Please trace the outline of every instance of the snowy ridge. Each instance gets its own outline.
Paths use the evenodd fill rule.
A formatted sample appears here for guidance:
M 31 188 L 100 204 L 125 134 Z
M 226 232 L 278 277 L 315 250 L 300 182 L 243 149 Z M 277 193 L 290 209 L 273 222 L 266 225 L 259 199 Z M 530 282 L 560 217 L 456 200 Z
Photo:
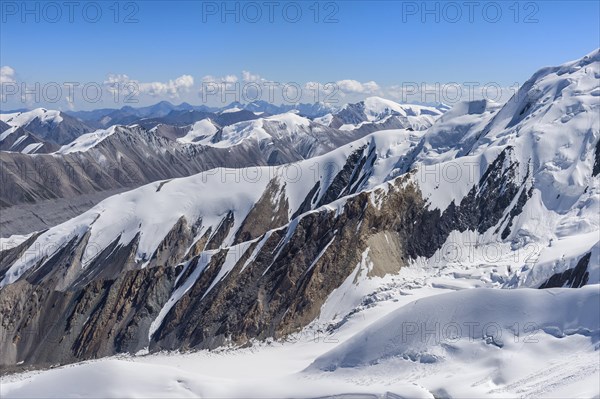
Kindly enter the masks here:
M 399 131 L 381 131 L 322 156 L 293 164 L 275 167 L 259 167 L 247 169 L 216 169 L 188 177 L 153 183 L 107 199 L 85 213 L 42 234 L 35 243 L 43 248 L 59 248 L 73 239 L 90 232 L 89 242 L 95 249 L 82 257 L 82 265 L 89 264 L 97 254 L 119 236 L 119 245 L 126 245 L 140 233 L 140 239 L 137 259 L 144 263 L 182 215 L 189 221 L 203 220 L 199 236 L 210 229 L 214 232 L 231 210 L 236 223 L 223 244 L 230 245 L 236 232 L 256 202 L 260 199 L 272 179 L 279 180 L 278 186 L 285 187 L 284 195 L 289 203 L 289 216 L 299 209 L 303 201 L 318 180 L 322 185 L 320 196 L 324 194 L 338 171 L 342 169 L 349 155 L 358 149 L 370 144 L 388 158 L 395 153 L 396 158 L 414 144 L 418 137 L 411 132 Z M 12 283 L 23 273 L 48 254 L 38 253 L 38 257 L 25 256 L 12 267 L 1 282 L 0 286 Z M 388 174 L 389 161 L 375 164 L 374 174 L 364 188 L 380 184 Z M 86 139 L 80 145 L 85 146 Z
M 208 137 L 212 137 L 218 131 L 218 127 L 209 119 L 204 119 L 197 122 L 191 126 L 191 128 L 185 136 L 176 140 L 182 143 L 193 143 L 197 141 Z
M 55 154 L 68 154 L 78 152 L 84 152 L 90 149 L 95 147 L 104 140 L 118 131 L 119 127 L 115 125 L 107 129 L 100 129 L 93 132 L 85 134 L 77 138 L 72 142 L 68 144 L 61 147 Z
M 533 244 L 543 253 L 548 246 L 555 246 L 555 255 L 569 247 L 560 243 L 575 240 L 582 244 L 577 255 L 571 254 L 573 263 L 599 243 L 600 221 L 595 217 L 600 211 L 600 185 L 598 176 L 592 176 L 596 150 L 600 136 L 600 98 L 598 94 L 598 80 L 600 76 L 600 52 L 596 51 L 580 60 L 559 67 L 542 69 L 529 80 L 512 99 L 502 106 L 483 101 L 458 105 L 446 113 L 426 134 L 413 153 L 409 155 L 410 168 L 418 170 L 413 179 L 421 189 L 431 208 L 445 210 L 453 202 L 458 205 L 501 152 L 510 147 L 511 162 L 517 162 L 518 172 L 515 178 L 530 191 L 530 198 L 524 206 L 523 211 L 512 223 L 509 237 L 513 251 Z M 535 271 L 546 270 L 543 274 L 547 279 L 551 270 L 564 271 L 570 262 L 562 262 L 562 267 L 551 262 L 554 266 L 538 266 Z M 482 241 L 494 242 L 491 230 L 482 237 Z M 597 270 L 598 259 L 591 259 L 590 270 Z M 521 280 L 533 285 L 533 280 L 522 275 Z M 539 274 L 535 281 L 542 282 Z M 526 268 L 525 275 L 532 272 Z
M 296 136 L 305 136 L 312 137 L 309 127 L 312 122 L 308 119 L 300 116 L 293 112 L 289 112 L 282 114 L 276 115 L 249 121 L 239 122 L 225 127 L 220 130 L 211 122 L 207 120 L 203 120 L 195 124 L 185 138 L 179 139 L 179 141 L 220 148 L 226 148 L 242 144 L 251 140 L 258 142 L 265 140 L 279 139 L 302 140 Z
M 504 167 L 517 160 L 531 160 L 524 163 L 518 161 L 519 172 L 516 183 L 526 185 L 533 195 L 524 205 L 524 212 L 514 220 L 508 238 L 515 249 L 536 241 L 545 248 L 553 240 L 599 231 L 598 221 L 591 216 L 598 213 L 598 178 L 591 178 L 593 147 L 600 137 L 598 119 L 593 117 L 600 109 L 594 87 L 599 65 L 598 52 L 582 61 L 537 73 L 516 96 L 523 99 L 519 102 L 512 100 L 503 106 L 482 102 L 459 105 L 428 130 L 417 146 L 407 131 L 380 132 L 321 157 L 296 164 L 302 172 L 298 181 L 279 181 L 279 187 L 285 186 L 285 196 L 290 204 L 289 217 L 298 209 L 316 182 L 321 181 L 321 197 L 352 151 L 374 140 L 378 153 L 375 171 L 361 190 L 372 189 L 393 177 L 400 158 L 409 153 L 410 169 L 418 170 L 412 177 L 431 207 L 443 210 L 452 202 L 458 204 L 468 193 L 499 154 L 509 148 L 514 150 Z M 154 251 L 162 239 L 181 216 L 191 221 L 203 219 L 203 231 L 215 230 L 228 211 L 233 210 L 235 225 L 224 242 L 227 246 L 253 206 L 260 198 L 274 176 L 283 176 L 289 167 L 258 168 L 258 177 L 247 182 L 241 181 L 239 171 L 220 169 L 183 179 L 155 183 L 105 201 L 85 214 L 51 230 L 41 236 L 39 240 L 55 240 L 60 236 L 63 243 L 89 229 L 92 233 L 90 241 L 104 249 L 118 236 L 123 246 L 141 232 L 138 257 L 142 261 Z M 237 124 L 223 129 L 222 142 L 237 143 L 249 137 L 259 138 L 269 136 L 264 127 L 273 124 L 287 135 L 310 125 L 310 121 L 293 113 Z M 427 173 L 428 164 L 443 169 L 447 164 L 458 165 L 463 174 L 459 180 L 441 178 L 439 173 L 429 180 Z M 69 151 L 83 149 L 115 132 L 114 128 L 81 137 Z M 26 265 L 16 261 L 2 282 L 2 286 L 15 280 L 33 264 L 29 260 Z M 388 109 L 388 102 L 368 100 L 374 112 Z M 508 112 L 516 113 L 521 118 L 518 123 L 509 123 Z M 483 241 L 494 242 L 500 234 L 489 232 Z M 559 116 L 571 109 L 581 110 L 567 119 Z M 534 86 L 539 94 L 533 103 L 529 89 Z M 320 176 L 315 176 L 314 165 L 321 165 Z M 565 138 L 561 132 L 568 128 L 570 134 Z M 172 202 L 181 204 L 176 210 L 171 207 Z M 520 109 L 529 110 L 530 114 L 522 115 Z M 542 130 L 544 141 L 536 139 Z M 160 209 L 160 221 L 153 215 Z M 569 81 L 564 74 L 573 74 Z M 559 167 L 558 162 L 569 167 Z
M 440 109 L 433 107 L 411 104 L 400 104 L 393 101 L 377 97 L 370 97 L 356 104 L 347 104 L 340 109 L 337 113 L 326 115 L 316 120 L 321 123 L 338 128 L 342 130 L 351 130 L 358 129 L 365 126 L 382 124 L 386 122 L 389 123 L 393 120 L 397 123 L 401 124 L 403 128 L 409 128 L 413 130 L 424 130 L 430 127 L 443 113 Z
M 43 125 L 55 126 L 62 122 L 63 119 L 60 111 L 52 110 L 48 110 L 44 108 L 38 108 L 31 111 L 6 114 L 0 114 L 0 120 L 11 127 L 0 134 L 0 142 L 5 140 L 20 128 L 26 127 L 35 120 L 39 121 Z M 19 140 L 23 140 L 28 137 L 24 135 L 19 137 L 12 146 L 14 148 L 18 146 Z M 29 148 L 27 152 L 20 151 L 26 153 L 35 152 L 33 148 Z
M 31 111 L 8 114 L 0 114 L 0 120 L 15 128 L 26 126 L 36 119 L 40 121 L 43 124 L 47 124 L 56 125 L 62 122 L 63 118 L 60 111 L 52 110 L 48 110 L 44 108 L 38 108 Z M 4 139 L 3 135 L 0 139 Z
M 519 168 L 515 183 L 525 187 L 520 191 L 531 191 L 531 197 L 523 206 L 523 212 L 514 219 L 507 239 L 513 250 L 535 243 L 541 249 L 572 236 L 592 235 L 600 229 L 596 217 L 600 204 L 598 197 L 598 178 L 591 176 L 594 157 L 592 149 L 599 139 L 599 121 L 593 116 L 600 110 L 594 84 L 598 71 L 599 62 L 597 53 L 581 63 L 545 70 L 532 78 L 517 96 L 524 99 L 519 102 L 512 100 L 503 106 L 484 102 L 459 104 L 423 135 L 418 144 L 420 136 L 406 131 L 382 131 L 318 158 L 290 165 L 301 170 L 301 177 L 295 181 L 280 180 L 279 187 L 285 186 L 285 196 L 290 205 L 289 217 L 297 210 L 317 181 L 321 182 L 321 197 L 353 150 L 373 141 L 378 154 L 373 173 L 361 190 L 374 189 L 396 176 L 398 167 L 415 171 L 410 179 L 420 188 L 431 209 L 445 210 L 451 202 L 458 204 L 476 184 L 490 165 L 507 149 L 511 149 L 503 167 L 508 168 L 515 160 Z M 216 230 L 226 214 L 232 209 L 235 223 L 223 245 L 230 245 L 235 234 L 255 203 L 259 200 L 274 176 L 284 176 L 291 167 L 285 166 L 274 168 L 258 168 L 247 175 L 259 176 L 244 182 L 239 171 L 219 169 L 187 178 L 152 184 L 107 200 L 88 212 L 43 234 L 38 240 L 57 240 L 64 243 L 90 229 L 90 241 L 104 249 L 118 236 L 123 246 L 141 232 L 138 256 L 141 262 L 152 253 L 181 215 L 190 221 L 202 219 L 203 231 Z M 237 124 L 224 129 L 223 140 L 228 143 L 269 136 L 264 127 L 273 124 L 287 134 L 293 134 L 289 126 L 301 131 L 310 121 L 293 113 Z M 2 285 L 15 281 L 22 272 L 32 266 L 31 261 L 15 263 L 2 281 Z M 440 173 L 447 165 L 458 166 L 462 174 L 459 179 L 440 178 Z M 493 226 L 480 240 L 492 244 L 500 238 L 499 226 Z M 521 115 L 519 109 L 530 109 L 531 114 L 523 115 L 518 123 L 509 123 L 508 111 Z M 541 94 L 533 104 L 528 89 L 535 85 L 540 93 L 552 93 L 552 97 Z M 582 110 L 566 120 L 559 116 L 569 109 Z M 557 82 L 559 71 L 563 80 L 566 74 L 573 74 L 568 84 Z M 597 242 L 586 240 L 586 250 L 590 250 Z M 438 171 L 430 179 L 431 164 Z M 314 165 L 320 165 L 319 176 L 315 176 Z M 543 128 L 544 141 L 536 140 Z M 562 136 L 563 130 L 568 128 L 570 135 Z M 172 203 L 182 204 L 175 210 L 171 207 Z M 161 217 L 158 221 L 154 215 L 158 209 Z M 569 167 L 557 167 L 558 161 Z M 378 102 L 374 110 L 382 110 Z M 343 206 L 344 200 L 333 207 Z M 409 159 L 408 167 L 401 165 Z M 583 252 L 572 256 L 581 257 Z M 508 215 L 510 207 L 503 212 Z
M 434 111 L 431 107 L 409 104 L 401 104 L 379 97 L 370 97 L 364 100 L 364 109 L 369 121 L 381 120 L 385 116 L 391 115 L 395 113 L 407 117 L 409 116 L 414 117 L 424 115 L 438 116 L 442 113 Z
M 48 153 L 80 136 L 94 130 L 82 122 L 58 110 L 50 110 L 43 108 L 38 108 L 30 111 L 7 114 L 0 114 L 0 121 L 4 130 L 0 135 L 0 147 L 5 151 L 21 152 L 26 154 L 38 152 Z M 31 145 L 39 143 L 43 144 L 38 146 Z

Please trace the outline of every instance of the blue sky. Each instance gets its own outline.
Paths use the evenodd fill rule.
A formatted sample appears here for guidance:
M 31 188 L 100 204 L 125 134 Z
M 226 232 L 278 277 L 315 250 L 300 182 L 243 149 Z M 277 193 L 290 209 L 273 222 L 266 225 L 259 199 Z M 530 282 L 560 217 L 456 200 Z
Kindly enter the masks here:
M 470 11 L 464 2 L 341 1 L 335 2 L 277 1 L 270 22 L 268 6 L 263 2 L 227 2 L 226 7 L 234 12 L 222 16 L 224 2 L 162 1 L 119 2 L 117 15 L 115 2 L 82 2 L 72 11 L 73 22 L 69 21 L 69 9 L 59 0 L 60 17 L 54 7 L 42 2 L 3 2 L 0 41 L 0 64 L 3 68 L 4 83 L 9 79 L 20 82 L 105 82 L 108 75 L 123 75 L 137 83 L 171 83 L 171 92 L 159 93 L 146 86 L 152 94 L 142 99 L 143 104 L 165 99 L 176 102 L 202 103 L 198 88 L 202 79 L 209 76 L 219 81 L 230 74 L 242 82 L 242 70 L 265 79 L 280 82 L 335 82 L 346 80 L 359 83 L 374 82 L 384 95 L 385 88 L 405 83 L 494 82 L 503 87 L 522 82 L 540 67 L 559 64 L 582 56 L 600 46 L 600 10 L 598 1 L 480 2 Z M 347 85 L 349 97 L 372 94 L 373 90 Z M 173 83 L 180 76 L 193 77 L 194 85 Z M 74 108 L 93 108 L 100 105 L 75 101 Z M 95 23 L 97 9 L 103 13 Z M 302 10 L 302 16 L 296 18 L 296 9 Z M 329 14 L 329 24 L 324 21 Z

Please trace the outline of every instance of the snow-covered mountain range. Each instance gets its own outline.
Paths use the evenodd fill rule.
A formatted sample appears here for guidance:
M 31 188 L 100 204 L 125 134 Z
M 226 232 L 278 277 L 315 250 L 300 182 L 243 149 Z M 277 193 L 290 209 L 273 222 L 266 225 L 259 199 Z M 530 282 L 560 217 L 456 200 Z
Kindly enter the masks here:
M 430 126 L 434 120 L 443 113 L 438 108 L 412 105 L 403 105 L 377 97 L 371 97 L 358 104 L 347 104 L 340 108 L 321 103 L 312 104 L 282 105 L 278 106 L 260 101 L 247 104 L 233 103 L 221 108 L 211 108 L 186 104 L 174 105 L 164 101 L 149 107 L 135 108 L 127 106 L 118 110 L 108 109 L 67 113 L 39 108 L 33 110 L 8 113 L 0 113 L 0 126 L 2 151 L 7 151 L 31 153 L 44 153 L 51 152 L 56 148 L 26 147 L 18 145 L 28 133 L 32 139 L 50 144 L 67 144 L 82 134 L 108 128 L 117 125 L 138 125 L 148 129 L 163 125 L 190 131 L 195 123 L 209 119 L 217 125 L 223 127 L 246 121 L 277 115 L 291 113 L 324 125 L 345 130 L 353 130 L 366 123 L 386 125 L 370 127 L 372 131 L 390 128 L 391 116 L 395 116 L 395 127 L 409 127 L 421 130 Z
M 66 381 L 78 375 L 131 375 L 118 385 L 133 384 L 148 393 L 147 383 L 159 392 L 261 397 L 336 395 L 341 393 L 392 394 L 414 397 L 549 396 L 598 396 L 598 359 L 600 328 L 600 49 L 580 59 L 536 72 L 507 103 L 499 104 L 483 100 L 461 103 L 444 113 L 433 107 L 398 104 L 375 97 L 311 119 L 292 111 L 223 125 L 208 117 L 183 128 L 159 124 L 149 129 L 139 126 L 116 126 L 83 135 L 47 155 L 10 154 L 14 166 L 34 158 L 107 167 L 127 158 L 143 176 L 149 168 L 158 169 L 139 181 L 151 183 L 107 198 L 88 210 L 56 226 L 6 241 L 0 259 L 0 349 L 3 368 L 43 367 L 126 353 L 144 355 L 125 360 L 115 358 L 42 373 L 2 381 L 3 394 L 25 396 L 48 389 L 50 381 Z M 239 378 L 255 360 L 265 359 L 261 378 L 250 381 Z M 240 366 L 219 374 L 219 358 L 207 351 L 227 347 L 222 357 L 229 364 L 239 356 Z M 47 198 L 62 190 L 82 191 L 83 183 L 70 183 L 49 188 Z M 100 182 L 81 172 L 75 180 L 98 186 Z M 278 372 L 267 362 L 287 356 Z M 32 186 L 22 191 L 33 197 L 41 191 Z M 206 362 L 201 372 L 184 365 Z M 162 351 L 201 351 L 171 356 Z M 219 164 L 203 168 L 207 156 Z M 106 394 L 101 382 L 90 383 Z M 25 199 L 2 200 L 12 204 Z
M 59 146 L 38 139 L 24 129 L 43 118 L 60 127 L 62 113 L 39 109 L 26 113 L 2 116 L 14 126 L 3 134 L 1 144 L 11 150 L 0 152 L 0 161 L 3 168 L 5 189 L 0 195 L 0 206 L 11 208 L 0 217 L 3 237 L 20 234 L 53 226 L 88 209 L 94 204 L 119 190 L 136 187 L 149 182 L 176 177 L 181 177 L 218 167 L 244 167 L 282 164 L 309 158 L 332 150 L 377 130 L 410 127 L 410 122 L 385 115 L 354 129 L 336 129 L 299 115 L 292 111 L 272 116 L 258 116 L 248 110 L 204 115 L 202 119 L 189 125 L 180 126 L 158 123 L 151 118 L 146 118 L 139 124 L 124 126 L 117 125 L 80 135 L 69 143 Z M 430 126 L 434 118 L 428 114 L 413 119 L 420 126 Z M 53 202 L 36 206 L 32 205 L 44 200 Z M 51 154 L 41 154 L 46 150 L 52 150 Z M 37 152 L 35 158 L 26 154 Z M 56 203 L 57 199 L 69 201 Z M 438 112 L 432 108 L 430 113 Z
M 68 143 L 83 134 L 94 130 L 77 119 L 59 111 L 38 108 L 31 111 L 12 113 L 0 113 L 0 148 L 4 151 L 13 151 L 27 153 L 49 152 L 54 150 L 57 145 Z

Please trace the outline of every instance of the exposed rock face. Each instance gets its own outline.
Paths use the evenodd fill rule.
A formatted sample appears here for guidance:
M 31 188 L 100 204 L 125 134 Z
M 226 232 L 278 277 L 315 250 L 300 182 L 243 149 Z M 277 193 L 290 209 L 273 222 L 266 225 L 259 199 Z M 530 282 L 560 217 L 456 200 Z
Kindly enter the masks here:
M 45 141 L 37 137 L 23 128 L 21 126 L 4 139 L 0 141 L 0 151 L 20 152 L 29 154 L 42 153 L 49 153 L 58 150 L 60 146 L 51 142 Z
M 273 180 L 269 185 L 259 200 L 254 206 L 236 233 L 235 244 L 253 240 L 263 235 L 268 231 L 284 225 L 288 223 L 289 207 L 288 201 L 282 193 L 278 180 Z
M 0 133 L 1 133 L 11 128 L 11 126 L 4 122 L 0 120 Z
M 577 263 L 575 267 L 554 275 L 540 286 L 539 289 L 568 287 L 573 288 L 579 288 L 587 284 L 589 276 L 589 272 L 587 270 L 591 256 L 591 252 L 583 256 Z
M 600 141 L 598 141 L 595 148 L 595 160 L 592 174 L 593 176 L 597 176 L 600 172 Z
M 25 280 L 5 288 L 0 296 L 1 322 L 0 339 L 3 356 L 3 367 L 16 364 L 18 359 L 28 364 L 43 366 L 105 356 L 120 352 L 135 352 L 148 345 L 147 332 L 150 324 L 169 295 L 178 269 L 157 267 L 147 269 L 124 272 L 116 280 L 93 280 L 84 287 L 57 292 L 49 283 L 33 284 Z
M 60 114 L 61 122 L 57 124 L 49 124 L 45 123 L 38 117 L 25 126 L 26 129 L 45 141 L 56 144 L 66 144 L 78 137 L 93 130 L 93 129 L 77 119 L 62 112 Z
M 509 204 L 519 190 L 519 184 L 513 180 L 512 165 L 505 169 L 506 155 L 501 155 L 490 167 L 477 186 L 459 206 L 450 208 L 440 215 L 438 211 L 428 211 L 419 189 L 411 184 L 405 186 L 406 180 L 398 180 L 386 195 L 380 207 L 374 206 L 367 192 L 351 197 L 338 215 L 335 211 L 322 210 L 305 214 L 298 222 L 252 243 L 249 248 L 232 247 L 226 251 L 238 251 L 235 264 L 223 278 L 207 292 L 211 282 L 224 266 L 228 253 L 220 252 L 212 256 L 205 272 L 167 315 L 160 329 L 154 334 L 151 346 L 153 350 L 184 348 L 211 348 L 230 342 L 243 345 L 253 338 L 263 339 L 272 336 L 279 338 L 298 330 L 316 317 L 325 300 L 359 265 L 365 249 L 370 248 L 378 265 L 386 265 L 386 269 L 375 268 L 369 272 L 378 275 L 396 271 L 412 258 L 432 255 L 446 239 L 453 226 L 459 225 L 461 230 L 484 230 L 499 223 L 506 208 L 500 208 L 501 204 Z M 389 248 L 389 244 L 378 249 L 384 233 L 393 244 L 391 253 L 386 254 L 384 248 Z M 340 180 L 348 173 L 342 170 L 338 176 Z M 422 222 L 431 219 L 433 223 L 414 223 L 415 219 Z M 253 262 L 248 263 L 248 253 L 252 253 Z M 259 254 L 254 254 L 259 242 L 261 246 Z M 481 214 L 473 213 L 475 209 L 480 209 Z
M 316 317 L 328 295 L 361 265 L 366 249 L 370 247 L 370 257 L 378 266 L 367 272 L 372 276 L 397 271 L 412 258 L 431 255 L 445 240 L 452 229 L 486 229 L 501 222 L 504 208 L 519 192 L 519 182 L 514 181 L 506 149 L 489 168 L 478 184 L 461 203 L 442 212 L 429 210 L 422 194 L 407 175 L 390 184 L 389 188 L 355 194 L 347 198 L 339 211 L 323 208 L 305 213 L 288 225 L 288 205 L 274 180 L 237 230 L 234 246 L 222 247 L 223 240 L 232 233 L 235 220 L 231 213 L 225 215 L 214 232 L 206 231 L 198 240 L 200 221 L 192 223 L 181 217 L 153 253 L 144 259 L 135 259 L 138 237 L 125 246 L 118 238 L 83 268 L 79 260 L 89 238 L 74 240 L 15 283 L 0 291 L 3 348 L 7 365 L 23 361 L 27 364 L 63 363 L 124 352 L 134 352 L 147 346 L 152 350 L 199 348 L 213 348 L 228 343 L 243 345 L 253 338 L 282 337 L 303 327 Z M 327 201 L 333 201 L 352 191 L 361 175 L 370 170 L 369 160 L 373 152 L 363 147 L 352 154 L 326 191 Z M 184 285 L 190 287 L 170 309 L 149 340 L 150 327 L 174 291 Z M 0 266 L 4 270 L 28 244 L 24 243 L 6 254 Z M 393 243 L 393 250 L 387 252 L 382 240 Z M 280 208 L 282 212 L 266 213 L 269 207 Z M 315 193 L 311 190 L 304 202 L 310 202 Z M 373 203 L 372 196 L 380 198 L 379 204 Z M 52 343 L 39 345 L 40 341 Z

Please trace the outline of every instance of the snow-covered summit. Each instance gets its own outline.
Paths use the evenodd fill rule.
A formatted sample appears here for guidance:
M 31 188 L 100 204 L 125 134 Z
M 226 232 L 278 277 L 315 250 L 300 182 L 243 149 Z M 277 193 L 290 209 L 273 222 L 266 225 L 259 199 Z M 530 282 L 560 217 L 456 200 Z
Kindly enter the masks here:
M 432 107 L 412 104 L 402 104 L 379 97 L 374 96 L 366 98 L 362 103 L 364 104 L 364 111 L 367 116 L 369 121 L 373 121 L 380 120 L 384 117 L 395 113 L 405 117 L 410 116 L 429 115 L 436 116 L 440 116 L 442 113 L 438 110 Z
M 357 103 L 347 104 L 342 107 L 339 112 L 333 113 L 331 117 L 325 116 L 319 120 L 328 124 L 328 126 L 339 128 L 343 130 L 353 130 L 368 125 L 374 126 L 379 124 L 391 123 L 393 119 L 396 124 L 396 128 L 400 127 L 407 128 L 414 130 L 424 130 L 430 127 L 443 113 L 443 111 L 435 107 L 411 104 L 401 104 L 379 97 L 373 96 Z
M 77 152 L 84 152 L 96 146 L 110 136 L 116 133 L 121 126 L 114 125 L 106 129 L 100 129 L 90 133 L 85 134 L 80 136 L 70 143 L 61 147 L 56 153 L 59 154 L 67 154 Z
M 44 108 L 37 108 L 31 111 L 6 114 L 0 114 L 0 120 L 14 127 L 20 127 L 25 126 L 32 122 L 34 119 L 38 119 L 42 124 L 59 124 L 63 119 L 61 111 L 53 110 L 48 110 Z
M 66 144 L 82 134 L 92 131 L 93 129 L 77 119 L 57 110 L 50 110 L 43 108 L 38 108 L 30 111 L 6 114 L 0 114 L 0 120 L 11 127 L 0 134 L 0 141 L 5 140 L 10 135 L 22 128 L 35 136 L 37 140 L 59 145 Z

